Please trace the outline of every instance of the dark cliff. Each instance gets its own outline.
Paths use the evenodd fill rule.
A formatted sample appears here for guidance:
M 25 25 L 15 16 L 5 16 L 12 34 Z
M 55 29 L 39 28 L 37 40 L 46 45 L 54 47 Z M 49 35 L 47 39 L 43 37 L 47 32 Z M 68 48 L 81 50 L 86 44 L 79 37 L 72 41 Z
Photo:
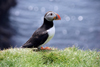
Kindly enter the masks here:
M 14 30 L 11 26 L 9 20 L 10 22 L 9 17 L 9 12 L 10 8 L 14 7 L 16 5 L 16 1 L 14 0 L 0 0 L 0 48 L 1 50 L 5 48 L 5 49 L 11 47 L 12 45 L 11 44 L 11 40 L 10 39 L 14 34 Z

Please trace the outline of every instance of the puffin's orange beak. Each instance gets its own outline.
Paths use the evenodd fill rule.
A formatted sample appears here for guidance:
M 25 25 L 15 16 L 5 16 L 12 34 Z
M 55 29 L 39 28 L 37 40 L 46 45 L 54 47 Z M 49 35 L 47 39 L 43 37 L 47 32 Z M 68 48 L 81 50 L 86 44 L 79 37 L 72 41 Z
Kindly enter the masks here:
M 61 18 L 57 13 L 55 18 L 54 16 L 54 20 L 61 20 Z

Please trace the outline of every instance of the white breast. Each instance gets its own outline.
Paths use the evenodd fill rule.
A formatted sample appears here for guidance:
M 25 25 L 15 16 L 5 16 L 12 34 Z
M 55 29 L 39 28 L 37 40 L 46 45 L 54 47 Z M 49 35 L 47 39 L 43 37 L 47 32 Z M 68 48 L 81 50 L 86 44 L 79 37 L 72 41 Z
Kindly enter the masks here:
M 54 26 L 48 30 L 47 31 L 49 35 L 49 37 L 50 37 L 54 36 L 55 32 L 55 27 Z
M 47 31 L 49 35 L 49 36 L 45 42 L 46 43 L 44 43 L 40 46 L 38 47 L 41 47 L 50 41 L 53 37 L 55 33 L 55 27 L 53 25 L 53 27 L 47 30 Z

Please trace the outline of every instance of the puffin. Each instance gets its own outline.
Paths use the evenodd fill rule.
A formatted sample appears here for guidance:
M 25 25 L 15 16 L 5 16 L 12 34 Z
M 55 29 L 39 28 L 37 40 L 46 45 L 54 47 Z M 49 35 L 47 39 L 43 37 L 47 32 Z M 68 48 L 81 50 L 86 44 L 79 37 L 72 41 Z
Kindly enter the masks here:
M 43 48 L 43 44 L 44 45 L 50 41 L 53 37 L 55 33 L 55 27 L 53 21 L 54 20 L 61 20 L 61 17 L 56 13 L 52 11 L 48 11 L 44 16 L 44 20 L 42 25 L 37 29 L 26 43 L 21 46 L 21 48 L 38 48 L 40 50 L 51 50 L 51 48 L 47 47 Z

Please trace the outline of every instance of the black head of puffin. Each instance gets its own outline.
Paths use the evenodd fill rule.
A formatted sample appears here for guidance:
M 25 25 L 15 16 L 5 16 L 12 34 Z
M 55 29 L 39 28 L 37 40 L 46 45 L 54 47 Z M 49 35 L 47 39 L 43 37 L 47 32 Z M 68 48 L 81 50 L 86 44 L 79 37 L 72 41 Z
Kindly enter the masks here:
M 44 18 L 49 21 L 57 20 L 61 20 L 61 17 L 56 13 L 52 11 L 48 11 L 45 15 Z

